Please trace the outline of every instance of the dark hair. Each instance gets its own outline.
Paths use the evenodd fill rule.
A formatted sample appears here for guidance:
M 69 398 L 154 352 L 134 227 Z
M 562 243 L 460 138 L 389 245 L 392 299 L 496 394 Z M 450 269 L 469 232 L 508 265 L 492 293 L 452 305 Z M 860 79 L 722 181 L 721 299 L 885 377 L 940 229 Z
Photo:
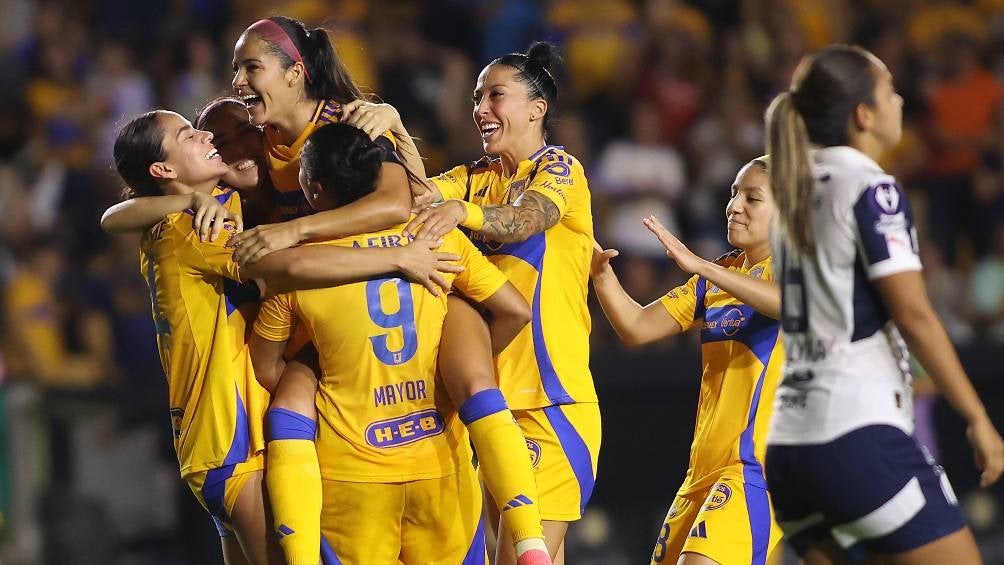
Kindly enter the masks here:
M 551 132 L 552 118 L 557 111 L 558 89 L 550 70 L 560 59 L 553 44 L 545 42 L 533 42 L 525 54 L 517 53 L 507 54 L 492 61 L 488 66 L 497 64 L 509 66 L 517 70 L 515 78 L 518 82 L 524 83 L 527 87 L 529 99 L 543 98 L 548 103 L 548 110 L 543 119 L 543 132 L 546 139 Z
M 307 96 L 314 100 L 331 99 L 344 104 L 364 97 L 353 80 L 344 64 L 337 56 L 326 30 L 322 27 L 308 31 L 302 22 L 285 16 L 272 16 L 267 19 L 278 25 L 287 35 L 300 53 L 309 76 L 304 85 Z M 283 68 L 287 69 L 294 64 L 294 60 L 274 43 L 259 35 L 269 46 L 269 52 L 280 59 Z
M 370 139 L 368 135 L 360 129 L 346 124 L 334 123 L 320 127 L 310 135 L 304 145 L 300 159 L 300 164 L 306 178 L 311 182 L 317 181 L 325 192 L 335 200 L 336 207 L 350 203 L 372 192 L 375 188 L 385 154 L 385 150 Z
M 127 185 L 122 194 L 124 200 L 140 196 L 150 196 L 163 194 L 161 186 L 149 173 L 149 166 L 156 162 L 167 159 L 163 146 L 164 131 L 158 120 L 159 111 L 150 111 L 135 118 L 120 129 L 115 140 L 113 152 L 117 172 Z
M 198 113 L 193 122 L 195 129 L 201 130 L 205 128 L 205 124 L 211 114 L 220 108 L 226 105 L 233 104 L 239 106 L 246 114 L 247 106 L 243 101 L 231 96 L 220 96 L 208 102 Z
M 804 58 L 795 72 L 791 90 L 777 95 L 766 112 L 767 132 L 767 150 L 771 159 L 770 180 L 783 229 L 796 248 L 805 254 L 813 254 L 813 236 L 811 228 L 811 198 L 814 182 L 808 154 L 810 143 L 826 147 L 849 144 L 849 121 L 859 104 L 874 105 L 876 78 L 872 69 L 875 56 L 859 46 L 832 45 Z

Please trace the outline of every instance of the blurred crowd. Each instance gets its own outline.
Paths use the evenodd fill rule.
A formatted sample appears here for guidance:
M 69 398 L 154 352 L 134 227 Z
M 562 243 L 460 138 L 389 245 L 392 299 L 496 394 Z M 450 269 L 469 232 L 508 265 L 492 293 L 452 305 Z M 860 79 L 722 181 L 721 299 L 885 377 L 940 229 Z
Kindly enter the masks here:
M 47 390 L 118 399 L 113 423 L 98 417 L 83 431 L 73 425 L 62 432 L 68 445 L 91 433 L 99 443 L 124 422 L 163 424 L 163 378 L 155 346 L 148 293 L 138 273 L 138 237 L 108 237 L 97 227 L 101 212 L 116 200 L 122 187 L 112 170 L 111 149 L 118 124 L 145 110 L 163 106 L 191 117 L 209 99 L 230 91 L 232 48 L 239 33 L 256 18 L 281 13 L 330 30 L 338 53 L 365 91 L 396 106 L 419 143 L 431 174 L 480 156 L 481 143 L 471 119 L 471 91 L 481 66 L 501 54 L 524 50 L 533 39 L 556 42 L 566 60 L 558 72 L 560 96 L 554 140 L 584 163 L 593 195 L 597 240 L 622 252 L 615 264 L 628 291 L 639 301 L 649 301 L 684 279 L 638 220 L 653 213 L 702 256 L 711 258 L 726 250 L 724 208 L 735 173 L 745 162 L 763 153 L 763 110 L 774 95 L 785 88 L 801 55 L 835 41 L 861 44 L 885 60 L 905 101 L 903 142 L 882 163 L 907 189 L 918 220 L 928 291 L 957 344 L 1004 342 L 1004 0 L 375 0 L 256 2 L 249 0 L 0 0 L 0 172 L 0 264 L 2 380 L 39 383 Z M 170 461 L 170 446 L 151 439 L 132 439 L 138 454 L 153 451 Z M 595 319 L 596 350 L 618 346 L 606 322 Z M 11 504 L 4 493 L 5 472 L 0 469 L 0 514 Z M 48 457 L 59 459 L 58 440 Z

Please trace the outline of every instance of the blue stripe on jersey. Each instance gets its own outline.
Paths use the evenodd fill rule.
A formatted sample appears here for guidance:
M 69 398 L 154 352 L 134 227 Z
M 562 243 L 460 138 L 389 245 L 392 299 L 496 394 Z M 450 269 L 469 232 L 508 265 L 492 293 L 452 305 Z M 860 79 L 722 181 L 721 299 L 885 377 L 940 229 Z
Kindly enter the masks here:
M 544 154 L 548 151 L 554 149 L 560 150 L 564 151 L 564 146 L 552 145 L 545 145 L 531 156 L 528 160 L 533 160 L 539 157 Z
M 247 415 L 241 396 L 235 385 L 236 404 L 235 431 L 229 451 L 220 467 L 207 471 L 202 490 L 203 498 L 211 515 L 221 522 L 226 522 L 228 518 L 225 505 L 225 490 L 226 480 L 232 477 L 236 464 L 246 461 L 250 445 Z
M 542 410 L 554 430 L 576 478 L 579 487 L 580 497 L 580 512 L 584 512 L 593 491 L 595 480 L 593 472 L 591 455 L 587 446 L 578 432 L 564 414 L 560 405 L 546 407 Z
M 706 308 L 705 299 L 707 291 L 707 281 L 703 277 L 699 277 L 696 284 L 696 300 L 695 305 L 694 320 L 698 320 L 704 318 L 706 315 Z
M 482 514 L 476 531 L 474 537 L 464 558 L 460 565 L 486 565 L 486 549 L 484 533 L 484 519 Z
M 890 317 L 883 304 L 876 288 L 868 279 L 863 264 L 859 249 L 855 255 L 854 270 L 854 276 L 852 306 L 852 332 L 850 340 L 854 342 L 872 336 L 888 322 Z
M 522 242 L 503 244 L 498 249 L 493 249 L 479 238 L 472 240 L 481 251 L 487 256 L 508 255 L 521 259 L 533 267 L 538 273 L 532 304 L 531 328 L 536 362 L 541 376 L 543 389 L 552 404 L 565 404 L 574 403 L 573 399 L 565 390 L 550 358 L 545 341 L 541 316 L 541 295 L 544 257 L 546 249 L 546 236 L 542 231 Z
M 770 545 L 771 517 L 767 491 L 766 488 L 748 487 L 744 488 L 751 534 L 752 548 L 751 565 L 765 565 Z
M 321 539 L 321 565 L 342 565 L 341 561 L 336 554 L 327 539 L 322 534 Z

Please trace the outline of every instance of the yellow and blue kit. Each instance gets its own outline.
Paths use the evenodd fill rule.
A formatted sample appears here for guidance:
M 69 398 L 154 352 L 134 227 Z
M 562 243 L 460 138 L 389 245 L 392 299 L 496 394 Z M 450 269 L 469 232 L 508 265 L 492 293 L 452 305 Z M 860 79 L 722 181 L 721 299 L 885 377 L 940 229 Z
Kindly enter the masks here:
M 385 276 L 330 288 L 297 291 L 270 297 L 262 306 L 254 331 L 271 342 L 288 340 L 295 317 L 306 327 L 319 353 L 322 376 L 317 401 L 319 421 L 316 445 L 320 465 L 325 503 L 321 526 L 325 541 L 338 557 L 347 562 L 383 563 L 376 550 L 386 554 L 389 563 L 405 556 L 423 555 L 421 562 L 441 562 L 434 555 L 443 555 L 444 562 L 460 562 L 465 554 L 483 560 L 484 548 L 481 536 L 480 501 L 466 432 L 444 389 L 436 386 L 439 343 L 447 307 L 446 296 L 435 297 L 397 272 Z M 458 254 L 465 272 L 446 276 L 464 294 L 477 302 L 487 300 L 507 282 L 506 277 L 484 257 L 458 229 L 446 235 L 442 251 Z M 311 244 L 350 247 L 400 246 L 408 244 L 403 224 L 388 230 Z M 418 520 L 426 513 L 440 518 Z
M 289 145 L 283 144 L 277 129 L 266 127 L 263 141 L 271 179 L 276 191 L 274 221 L 285 221 L 315 213 L 303 194 L 299 182 L 299 174 L 300 156 L 305 142 L 314 131 L 326 124 L 339 122 L 341 114 L 341 105 L 333 100 L 323 100 L 318 102 L 317 107 L 310 121 L 293 143 Z M 375 141 L 388 149 L 387 158 L 390 162 L 401 163 L 394 152 L 395 146 L 392 134 L 387 131 Z
M 511 204 L 526 191 L 537 191 L 555 204 L 561 216 L 556 225 L 521 242 L 501 244 L 474 232 L 469 234 L 475 245 L 501 269 L 532 307 L 532 321 L 495 360 L 499 385 L 525 435 L 535 468 L 543 520 L 578 520 L 592 492 L 600 443 L 600 415 L 589 363 L 589 336 L 591 322 L 586 301 L 593 240 L 590 190 L 581 163 L 558 146 L 545 146 L 518 165 L 514 175 L 505 178 L 500 159 L 487 157 L 469 165 L 461 165 L 431 179 L 445 199 L 462 199 L 480 206 Z
M 768 496 L 763 466 L 774 393 L 780 377 L 784 358 L 778 321 L 755 311 L 702 277 L 695 275 L 685 284 L 670 291 L 659 300 L 684 332 L 700 323 L 703 371 L 697 418 L 688 471 L 664 523 L 653 554 L 652 563 L 675 563 L 681 552 L 692 552 L 704 555 L 720 563 L 740 563 L 763 564 L 781 537 Z M 771 258 L 744 268 L 745 254 L 737 250 L 718 259 L 718 264 L 755 278 L 773 280 Z
M 241 284 L 239 268 L 232 258 L 233 249 L 226 244 L 236 229 L 230 224 L 215 242 L 202 242 L 193 227 L 192 210 L 186 210 L 168 216 L 144 234 L 141 245 L 141 271 L 150 289 L 154 322 L 162 365 L 168 381 L 169 406 L 175 446 L 182 476 L 225 535 L 225 524 L 248 473 L 263 468 L 263 416 L 268 403 L 268 395 L 255 378 L 247 348 L 248 323 L 258 307 L 258 286 Z M 212 195 L 232 212 L 240 213 L 240 197 L 231 189 L 219 186 Z

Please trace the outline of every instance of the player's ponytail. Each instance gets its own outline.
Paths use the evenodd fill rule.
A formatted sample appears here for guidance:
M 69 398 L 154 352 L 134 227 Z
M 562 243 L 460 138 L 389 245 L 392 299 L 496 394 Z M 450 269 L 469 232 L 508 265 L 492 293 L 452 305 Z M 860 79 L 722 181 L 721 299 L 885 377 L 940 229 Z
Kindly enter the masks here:
M 810 143 L 824 147 L 850 144 L 851 121 L 859 104 L 874 106 L 875 72 L 879 60 L 863 48 L 846 45 L 832 45 L 804 58 L 796 70 L 790 91 L 778 95 L 767 110 L 767 148 L 771 159 L 770 180 L 779 212 L 781 227 L 797 249 L 806 254 L 812 254 L 813 235 L 811 228 L 811 199 L 814 183 L 808 155 Z
M 114 144 L 113 153 L 117 172 L 127 185 L 121 194 L 125 200 L 141 196 L 154 196 L 164 194 L 161 185 L 150 175 L 149 168 L 153 163 L 166 160 L 167 156 L 163 148 L 164 131 L 158 120 L 158 111 L 152 111 L 143 114 L 132 120 L 120 129 Z
M 326 30 L 321 28 L 308 31 L 302 22 L 285 16 L 273 16 L 254 23 L 244 33 L 254 33 L 269 45 L 268 51 L 281 60 L 282 69 L 287 69 L 297 62 L 301 62 L 305 69 L 304 91 L 308 98 L 314 100 L 332 99 L 343 104 L 364 97 L 342 62 L 337 56 Z
M 791 93 L 785 92 L 776 96 L 766 112 L 767 130 L 767 150 L 771 158 L 769 177 L 775 202 L 778 208 L 781 227 L 787 239 L 791 241 L 796 249 L 807 255 L 813 255 L 813 237 L 810 220 L 812 191 L 814 186 L 814 180 L 808 158 L 809 141 L 804 120 L 794 105 Z
M 509 66 L 517 70 L 516 81 L 526 84 L 529 100 L 543 98 L 547 103 L 548 109 L 543 118 L 542 125 L 545 141 L 551 132 L 553 118 L 557 111 L 558 91 L 556 82 L 551 72 L 552 68 L 561 61 L 554 44 L 544 42 L 533 42 L 525 54 L 511 53 L 493 60 L 488 66 L 498 64 Z

